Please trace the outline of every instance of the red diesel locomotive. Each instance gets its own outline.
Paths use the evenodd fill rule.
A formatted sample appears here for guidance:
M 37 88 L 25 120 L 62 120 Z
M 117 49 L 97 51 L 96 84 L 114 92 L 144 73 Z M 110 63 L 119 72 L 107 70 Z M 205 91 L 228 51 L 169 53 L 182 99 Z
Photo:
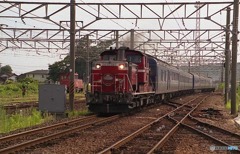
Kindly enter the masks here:
M 160 101 L 166 98 L 185 93 L 189 93 L 195 90 L 213 90 L 212 86 L 212 82 L 210 78 L 201 77 L 190 73 L 184 72 L 156 58 L 138 51 L 124 47 L 120 47 L 122 48 L 106 50 L 100 54 L 100 60 L 94 62 L 91 70 L 90 79 L 90 91 L 87 91 L 86 96 L 87 104 L 90 111 L 97 113 L 114 113 L 127 112 L 133 108 Z M 199 80 L 194 85 L 194 79 Z

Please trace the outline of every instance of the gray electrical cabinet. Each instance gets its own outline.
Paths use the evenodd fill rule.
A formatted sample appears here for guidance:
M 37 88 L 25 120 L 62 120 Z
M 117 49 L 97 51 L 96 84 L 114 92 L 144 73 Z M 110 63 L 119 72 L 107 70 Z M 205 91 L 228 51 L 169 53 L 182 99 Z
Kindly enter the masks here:
M 58 113 L 64 113 L 66 109 L 66 100 L 65 87 L 64 85 L 46 84 L 44 85 L 39 85 L 39 110 L 43 112 Z

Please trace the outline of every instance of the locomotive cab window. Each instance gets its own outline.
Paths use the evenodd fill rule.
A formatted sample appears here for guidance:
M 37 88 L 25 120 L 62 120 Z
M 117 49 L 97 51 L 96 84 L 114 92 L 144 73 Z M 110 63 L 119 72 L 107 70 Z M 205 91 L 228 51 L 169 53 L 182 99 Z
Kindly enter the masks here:
M 116 60 L 116 55 L 103 55 L 102 59 L 105 60 Z

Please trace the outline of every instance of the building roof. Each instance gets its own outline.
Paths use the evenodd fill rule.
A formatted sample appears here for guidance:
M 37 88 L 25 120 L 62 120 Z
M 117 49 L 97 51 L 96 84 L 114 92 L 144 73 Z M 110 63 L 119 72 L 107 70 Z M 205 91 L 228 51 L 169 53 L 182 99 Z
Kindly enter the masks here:
M 24 74 L 44 74 L 44 75 L 49 73 L 49 70 L 36 70 L 34 71 L 27 72 Z
M 13 72 L 10 76 L 9 74 L 9 77 L 13 77 L 13 76 L 17 77 L 18 75 L 14 73 Z
M 2 74 L 0 77 L 3 78 L 7 78 L 10 77 L 6 74 Z
M 6 79 L 3 79 L 1 76 L 0 78 L 0 83 L 4 83 Z

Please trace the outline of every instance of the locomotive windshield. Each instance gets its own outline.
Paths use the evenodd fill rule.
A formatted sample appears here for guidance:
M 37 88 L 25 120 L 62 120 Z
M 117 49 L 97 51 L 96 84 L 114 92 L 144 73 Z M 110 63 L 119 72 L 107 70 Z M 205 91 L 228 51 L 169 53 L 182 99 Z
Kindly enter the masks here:
M 126 57 L 128 62 L 131 62 L 137 64 L 137 63 L 141 63 L 141 55 L 127 55 L 127 57 Z
M 102 59 L 105 60 L 116 60 L 116 55 L 103 55 Z
M 122 56 L 123 59 L 125 59 L 129 62 L 133 63 L 138 64 L 142 62 L 142 55 L 134 53 L 134 52 L 125 51 L 125 52 Z M 110 51 L 106 51 L 101 54 L 102 60 L 111 61 L 111 60 L 114 61 L 121 59 L 121 57 L 117 57 L 120 56 L 122 55 L 117 53 L 119 53 L 118 51 L 112 52 L 114 51 L 108 52 Z

